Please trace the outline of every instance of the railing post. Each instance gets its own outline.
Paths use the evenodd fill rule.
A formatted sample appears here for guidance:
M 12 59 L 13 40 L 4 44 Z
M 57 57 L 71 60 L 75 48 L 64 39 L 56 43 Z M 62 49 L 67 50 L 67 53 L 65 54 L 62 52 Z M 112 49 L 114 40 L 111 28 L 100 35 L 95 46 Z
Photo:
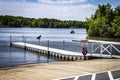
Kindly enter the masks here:
M 63 51 L 65 48 L 65 41 L 63 39 Z
M 24 49 L 26 49 L 26 37 L 24 37 Z
M 111 57 L 112 59 L 112 44 L 110 44 L 110 49 Z
M 49 39 L 48 42 L 48 55 L 47 53 L 48 57 L 47 62 L 49 62 L 50 53 L 49 48 L 50 44 L 49 46 Z
M 93 49 L 94 43 L 92 43 L 91 52 L 91 57 L 93 53 Z
M 38 39 L 38 45 L 40 45 L 40 39 Z
M 103 44 L 101 42 L 100 47 L 100 57 L 102 57 L 102 56 Z
M 10 46 L 12 46 L 12 36 L 10 34 Z

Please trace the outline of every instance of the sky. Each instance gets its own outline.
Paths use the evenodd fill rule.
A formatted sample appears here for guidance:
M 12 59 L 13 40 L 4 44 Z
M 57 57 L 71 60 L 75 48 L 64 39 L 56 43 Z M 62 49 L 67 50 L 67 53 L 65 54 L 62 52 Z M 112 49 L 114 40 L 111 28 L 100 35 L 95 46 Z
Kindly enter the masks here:
M 93 15 L 98 6 L 98 4 L 105 4 L 109 3 L 113 6 L 111 7 L 114 8 L 119 5 L 120 5 L 120 0 L 0 0 L 0 15 L 5 15 L 20 16 L 32 18 L 52 18 L 62 20 L 76 20 L 83 21 L 87 19 L 85 18 L 89 18 L 91 15 L 92 13 Z

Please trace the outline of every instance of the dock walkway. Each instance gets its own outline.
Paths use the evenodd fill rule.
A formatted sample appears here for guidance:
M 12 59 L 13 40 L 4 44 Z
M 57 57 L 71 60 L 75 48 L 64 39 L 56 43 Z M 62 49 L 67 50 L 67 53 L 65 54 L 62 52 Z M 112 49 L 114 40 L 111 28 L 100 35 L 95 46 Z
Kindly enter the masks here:
M 105 44 L 109 44 L 120 45 L 120 42 L 115 42 L 109 41 L 105 41 L 93 40 L 88 40 L 89 42 L 100 43 Z
M 50 56 L 53 56 L 67 60 L 78 60 L 83 59 L 83 54 L 81 53 L 75 52 L 64 50 L 52 48 L 50 48 L 43 46 L 32 44 L 20 42 L 12 42 L 11 45 L 17 47 L 21 48 L 25 48 L 27 50 L 33 51 L 41 53 L 48 55 L 48 52 Z M 90 57 L 90 54 L 87 54 L 86 58 Z
M 59 58 L 65 60 L 81 60 L 82 59 L 83 61 L 84 57 L 83 54 L 79 52 L 74 52 L 60 49 L 52 48 L 38 45 L 26 43 L 20 42 L 12 42 L 11 45 L 17 47 L 23 48 L 27 50 L 33 51 L 47 55 L 49 58 L 51 56 Z M 102 54 L 100 53 L 101 54 L 89 53 L 86 55 L 86 59 L 88 59 L 94 57 L 109 58 L 113 58 L 111 57 L 118 58 L 120 58 L 120 56 L 118 55 L 112 55 L 112 57 L 111 56 L 111 55 Z

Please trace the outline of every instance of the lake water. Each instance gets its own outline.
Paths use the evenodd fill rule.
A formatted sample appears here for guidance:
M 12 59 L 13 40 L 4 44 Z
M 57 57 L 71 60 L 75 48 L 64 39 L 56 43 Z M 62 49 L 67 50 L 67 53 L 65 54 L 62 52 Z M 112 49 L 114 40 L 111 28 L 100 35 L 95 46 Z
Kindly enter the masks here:
M 70 51 L 77 52 L 81 53 L 82 52 L 82 48 L 80 42 L 75 42 L 71 40 L 82 40 L 86 39 L 87 36 L 86 29 L 73 29 L 75 32 L 75 34 L 70 34 L 70 33 L 72 29 L 54 28 L 0 28 L 0 67 L 5 67 L 16 66 L 26 64 L 43 63 L 60 61 L 62 61 L 54 58 L 47 58 L 47 56 L 44 56 L 37 53 L 25 50 L 20 48 L 12 47 L 10 46 L 10 42 L 23 42 L 25 41 L 24 39 L 26 38 L 26 42 L 29 43 L 44 46 L 48 46 L 48 39 L 49 41 L 49 47 L 60 49 L 62 49 Z M 89 43 L 87 47 L 88 53 L 91 53 L 91 43 Z M 116 55 L 120 55 L 119 54 L 113 47 L 112 49 L 112 54 Z M 93 48 L 95 49 L 100 44 L 95 44 Z M 41 41 L 37 40 L 37 38 L 40 34 L 41 36 L 40 40 Z M 93 53 L 100 53 L 100 49 Z M 120 50 L 120 46 L 116 45 L 117 49 Z M 109 53 L 105 51 L 104 54 L 108 54 Z M 104 47 L 107 47 L 109 45 L 104 45 Z
M 23 41 L 23 36 L 26 37 L 26 42 L 29 43 L 45 46 L 47 46 L 48 40 L 50 41 L 50 47 L 52 47 L 62 49 L 78 52 L 81 52 L 81 47 L 80 43 L 76 42 L 72 42 L 72 40 L 81 40 L 86 39 L 87 34 L 86 33 L 86 29 L 73 29 L 75 31 L 75 34 L 70 34 L 70 32 L 72 29 L 53 28 L 22 28 L 0 28 L 0 67 L 4 67 L 15 66 L 24 64 L 35 63 L 39 63 L 52 62 L 59 61 L 61 60 L 52 59 L 54 58 L 49 58 L 49 59 L 46 57 L 33 52 L 27 51 L 26 51 L 23 49 L 12 47 L 10 47 L 10 41 L 20 41 L 20 42 Z M 39 44 L 39 40 L 35 39 L 40 35 L 41 35 L 40 43 Z M 10 36 L 11 36 L 11 40 L 10 40 Z M 64 43 L 64 47 L 63 45 Z

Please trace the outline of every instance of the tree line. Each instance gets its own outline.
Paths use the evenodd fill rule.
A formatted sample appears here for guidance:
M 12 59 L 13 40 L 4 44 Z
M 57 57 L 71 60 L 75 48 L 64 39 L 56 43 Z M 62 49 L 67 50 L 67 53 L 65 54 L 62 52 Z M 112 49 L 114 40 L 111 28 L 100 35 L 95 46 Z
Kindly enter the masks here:
M 0 27 L 17 27 L 15 28 L 20 27 L 24 27 L 39 28 L 84 28 L 85 27 L 85 23 L 87 22 L 81 21 L 76 21 L 74 20 L 72 21 L 73 20 L 65 21 L 55 19 L 43 18 L 34 19 L 36 18 L 29 18 L 18 16 L 11 16 L 7 15 L 3 16 L 1 14 L 0 19 Z
M 1 14 L 0 19 L 0 27 L 23 27 L 40 28 L 86 28 L 87 30 L 88 35 L 91 37 L 97 37 L 114 38 L 119 38 L 120 40 L 120 5 L 119 5 L 113 9 L 109 3 L 108 4 L 98 5 L 98 8 L 95 13 L 91 15 L 91 17 L 86 19 L 86 21 L 77 21 L 73 20 L 65 21 L 55 19 L 43 18 L 39 18 L 37 19 L 33 18 L 29 18 L 17 16 L 11 16 L 7 15 L 3 16 Z
M 99 37 L 114 38 L 119 38 L 120 40 L 120 5 L 113 9 L 112 9 L 110 4 L 108 3 L 109 4 L 98 5 L 98 8 L 94 14 L 89 18 L 87 18 L 87 31 L 89 36 L 94 37 Z

